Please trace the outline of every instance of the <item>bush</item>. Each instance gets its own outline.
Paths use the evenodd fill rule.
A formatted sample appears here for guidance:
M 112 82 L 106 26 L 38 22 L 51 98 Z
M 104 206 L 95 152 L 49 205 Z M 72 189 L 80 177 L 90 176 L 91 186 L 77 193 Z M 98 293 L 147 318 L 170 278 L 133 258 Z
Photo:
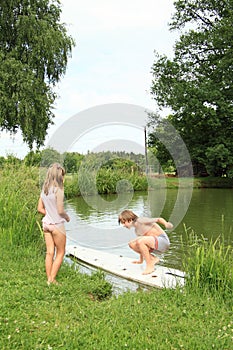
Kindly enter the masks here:
M 90 295 L 93 300 L 97 300 L 102 301 L 112 296 L 113 291 L 113 287 L 112 286 L 109 282 L 105 280 L 105 273 L 103 272 L 104 271 L 98 270 L 92 274 L 91 277 L 91 282 L 92 282 L 88 287 L 88 291 Z

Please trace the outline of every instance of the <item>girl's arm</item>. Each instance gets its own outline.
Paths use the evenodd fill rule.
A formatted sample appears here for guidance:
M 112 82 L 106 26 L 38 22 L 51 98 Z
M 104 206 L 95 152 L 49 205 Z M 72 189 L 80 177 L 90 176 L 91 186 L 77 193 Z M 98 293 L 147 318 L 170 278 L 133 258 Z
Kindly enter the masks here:
M 56 193 L 57 203 L 57 209 L 60 216 L 63 217 L 68 223 L 70 220 L 70 219 L 69 215 L 65 212 L 64 207 L 64 191 L 60 189 L 58 189 Z
M 42 200 L 40 196 L 38 203 L 38 207 L 37 208 L 38 212 L 44 215 L 46 215 L 46 212 L 43 201 Z

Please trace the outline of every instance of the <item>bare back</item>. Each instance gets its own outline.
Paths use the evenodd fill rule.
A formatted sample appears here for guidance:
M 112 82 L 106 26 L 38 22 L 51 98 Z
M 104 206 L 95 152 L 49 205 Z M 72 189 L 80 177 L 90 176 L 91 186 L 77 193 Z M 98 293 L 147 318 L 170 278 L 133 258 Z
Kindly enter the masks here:
M 153 218 L 139 217 L 134 223 L 135 232 L 137 236 L 158 236 L 165 233 L 165 231 L 157 224 L 158 218 Z

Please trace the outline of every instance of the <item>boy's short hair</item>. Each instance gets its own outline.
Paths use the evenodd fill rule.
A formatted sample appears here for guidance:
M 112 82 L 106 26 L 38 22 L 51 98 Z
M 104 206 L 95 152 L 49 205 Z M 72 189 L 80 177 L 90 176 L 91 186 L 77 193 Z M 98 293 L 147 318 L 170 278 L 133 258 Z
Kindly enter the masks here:
M 130 220 L 135 221 L 138 217 L 138 216 L 130 210 L 126 210 L 122 211 L 118 217 L 118 221 L 119 225 L 120 223 L 124 224 L 127 221 L 132 221 Z

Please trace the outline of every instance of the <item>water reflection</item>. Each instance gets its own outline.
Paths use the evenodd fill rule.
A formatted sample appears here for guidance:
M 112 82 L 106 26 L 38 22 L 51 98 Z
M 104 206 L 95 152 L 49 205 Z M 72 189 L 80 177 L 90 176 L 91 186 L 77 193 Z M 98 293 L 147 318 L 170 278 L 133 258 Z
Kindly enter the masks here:
M 120 254 L 134 258 L 136 253 L 128 248 L 128 241 L 135 237 L 134 231 L 123 228 L 118 225 L 118 214 L 123 210 L 127 208 L 133 210 L 137 215 L 155 217 L 162 216 L 168 220 L 172 221 L 174 225 L 174 229 L 169 235 L 171 242 L 171 247 L 162 257 L 161 264 L 177 268 L 182 268 L 182 262 L 181 241 L 185 239 L 185 231 L 184 226 L 188 227 L 188 232 L 193 229 L 198 235 L 203 235 L 208 238 L 217 238 L 220 234 L 224 234 L 225 242 L 232 243 L 232 233 L 233 221 L 232 217 L 233 207 L 233 191 L 228 189 L 197 189 L 193 190 L 191 202 L 186 189 L 179 189 L 179 197 L 177 190 L 172 190 L 160 189 L 143 193 L 126 194 L 118 196 L 116 195 L 111 195 L 100 197 L 99 195 L 86 198 L 80 197 L 67 201 L 66 207 L 71 217 L 71 221 L 67 226 L 67 233 L 68 243 L 75 243 L 95 249 L 103 249 L 116 254 Z

